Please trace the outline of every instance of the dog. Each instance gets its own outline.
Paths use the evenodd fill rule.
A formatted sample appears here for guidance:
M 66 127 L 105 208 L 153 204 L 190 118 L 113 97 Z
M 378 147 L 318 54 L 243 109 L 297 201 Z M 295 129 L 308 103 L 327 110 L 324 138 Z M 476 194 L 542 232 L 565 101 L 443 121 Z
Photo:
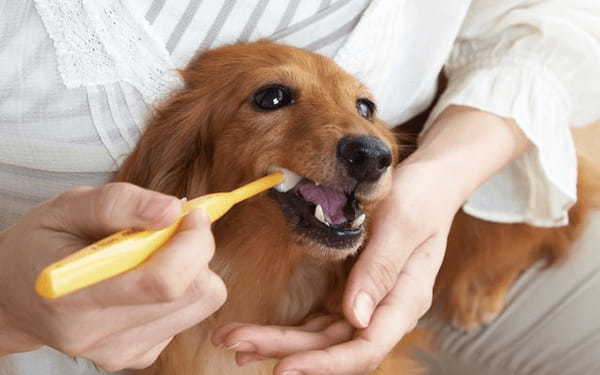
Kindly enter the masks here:
M 181 73 L 186 85 L 157 110 L 139 143 L 115 177 L 115 181 L 124 181 L 172 195 L 191 198 L 205 194 L 231 190 L 276 170 L 284 170 L 292 182 L 284 191 L 274 189 L 239 204 L 213 226 L 217 249 L 209 267 L 225 281 L 229 297 L 224 306 L 211 318 L 177 336 L 151 367 L 139 373 L 147 375 L 271 374 L 275 361 L 263 361 L 242 367 L 236 365 L 232 353 L 212 347 L 209 337 L 215 328 L 234 321 L 261 324 L 298 325 L 309 315 L 322 312 L 341 314 L 341 296 L 351 262 L 367 241 L 372 214 L 391 189 L 391 170 L 415 144 L 414 137 L 392 133 L 378 117 L 373 97 L 365 87 L 326 57 L 300 49 L 265 41 L 224 46 L 202 53 Z M 456 216 L 449 239 L 447 255 L 436 285 L 433 310 L 458 325 L 468 327 L 487 321 L 501 310 L 506 292 L 519 273 L 541 258 L 553 263 L 566 256 L 570 244 L 582 229 L 590 203 L 584 198 L 587 191 L 599 190 L 600 182 L 580 178 L 580 202 L 570 211 L 571 226 L 550 229 L 484 222 L 460 213 Z M 423 341 L 422 334 L 408 334 L 377 370 L 380 374 L 418 374 L 422 369 L 410 357 L 410 344 Z

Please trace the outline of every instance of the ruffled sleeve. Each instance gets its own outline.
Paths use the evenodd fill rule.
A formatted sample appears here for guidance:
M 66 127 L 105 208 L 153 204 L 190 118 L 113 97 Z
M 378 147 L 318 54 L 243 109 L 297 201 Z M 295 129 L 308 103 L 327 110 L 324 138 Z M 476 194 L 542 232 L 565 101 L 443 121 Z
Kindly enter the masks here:
M 600 2 L 596 0 L 566 1 L 483 0 L 473 2 L 444 70 L 449 80 L 447 89 L 435 107 L 426 128 L 449 105 L 469 106 L 515 120 L 534 146 L 486 182 L 472 195 L 463 208 L 469 214 L 487 220 L 499 222 L 523 222 L 538 226 L 558 226 L 568 223 L 567 211 L 576 200 L 577 164 L 574 145 L 569 127 L 585 124 L 600 118 Z

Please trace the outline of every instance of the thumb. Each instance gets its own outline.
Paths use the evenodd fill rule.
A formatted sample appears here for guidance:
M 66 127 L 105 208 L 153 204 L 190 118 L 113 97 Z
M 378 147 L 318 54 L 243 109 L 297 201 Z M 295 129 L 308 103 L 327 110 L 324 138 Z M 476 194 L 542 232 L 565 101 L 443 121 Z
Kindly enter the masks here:
M 368 327 L 372 316 L 375 309 L 379 304 L 389 293 L 396 284 L 406 259 L 399 254 L 392 254 L 381 249 L 368 246 L 360 256 L 358 260 L 351 270 L 347 283 L 343 301 L 343 311 L 346 318 L 357 328 L 364 328 Z
M 399 276 L 412 252 L 417 248 L 422 237 L 418 230 L 412 231 L 399 230 L 402 226 L 394 219 L 391 205 L 387 205 L 385 210 L 378 215 L 372 227 L 372 234 L 366 247 L 360 254 L 349 275 L 344 292 L 343 303 L 343 314 L 356 328 L 366 328 L 369 324 L 374 310 L 396 285 Z
M 102 237 L 128 227 L 148 229 L 158 229 L 173 223 L 180 215 L 182 206 L 181 201 L 174 197 L 142 188 L 128 183 L 111 183 L 98 188 L 91 188 L 87 187 L 74 189 L 60 195 L 48 203 L 48 212 L 55 222 L 54 228 L 67 232 L 92 237 Z

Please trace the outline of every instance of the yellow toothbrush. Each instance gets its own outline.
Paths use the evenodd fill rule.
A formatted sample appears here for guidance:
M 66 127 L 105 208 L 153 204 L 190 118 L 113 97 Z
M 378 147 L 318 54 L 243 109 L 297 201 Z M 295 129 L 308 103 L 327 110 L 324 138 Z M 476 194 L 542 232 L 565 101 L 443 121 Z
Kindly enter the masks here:
M 35 289 L 40 296 L 47 298 L 57 298 L 94 284 L 135 268 L 149 258 L 153 253 L 164 245 L 176 232 L 184 216 L 196 208 L 202 208 L 213 222 L 220 218 L 234 205 L 257 194 L 283 182 L 285 176 L 280 171 L 259 179 L 230 192 L 226 192 L 210 194 L 194 199 L 184 204 L 180 218 L 173 224 L 165 228 L 155 231 L 128 229 L 123 230 L 90 245 L 57 262 L 50 265 L 41 272 L 36 282 Z

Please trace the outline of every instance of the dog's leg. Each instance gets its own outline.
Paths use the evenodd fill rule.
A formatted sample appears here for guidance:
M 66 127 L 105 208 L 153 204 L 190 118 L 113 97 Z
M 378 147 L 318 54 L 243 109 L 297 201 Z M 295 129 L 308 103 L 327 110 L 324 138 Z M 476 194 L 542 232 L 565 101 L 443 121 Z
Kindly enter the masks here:
M 565 258 L 573 242 L 579 235 L 583 228 L 588 208 L 583 200 L 570 210 L 570 223 L 567 227 L 551 228 L 537 228 L 522 224 L 504 224 L 488 222 L 477 219 L 460 212 L 456 216 L 448 242 L 446 257 L 436 283 L 433 311 L 439 313 L 457 327 L 469 330 L 491 321 L 500 313 L 506 303 L 506 296 L 512 285 L 523 271 L 539 261 L 546 261 L 548 266 L 558 263 Z

